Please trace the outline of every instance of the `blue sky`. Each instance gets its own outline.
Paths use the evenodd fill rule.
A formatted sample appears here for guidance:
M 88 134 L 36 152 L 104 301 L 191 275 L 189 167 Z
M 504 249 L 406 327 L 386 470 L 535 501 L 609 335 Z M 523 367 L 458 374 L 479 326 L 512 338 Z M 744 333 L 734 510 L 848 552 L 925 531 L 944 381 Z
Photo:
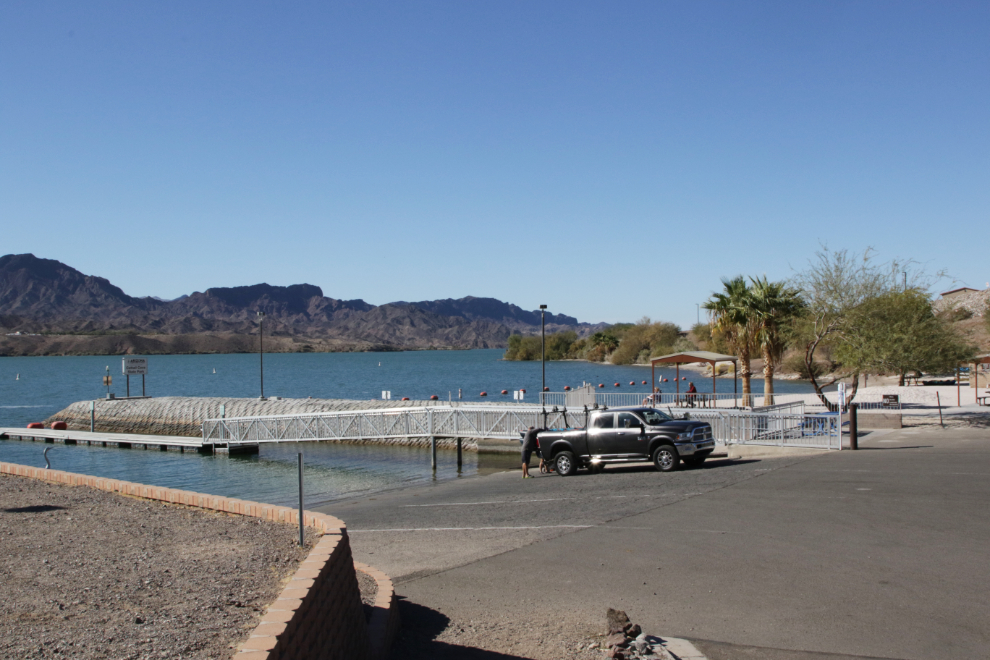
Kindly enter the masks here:
M 645 315 L 688 325 L 722 276 L 740 274 L 787 278 L 823 244 L 857 251 L 873 245 L 881 259 L 912 258 L 980 289 L 990 278 L 985 252 L 990 234 L 990 8 L 985 2 L 651 2 L 4 2 L 0 13 L 0 253 L 32 252 L 108 278 L 132 295 L 176 296 L 213 286 L 314 283 L 330 296 L 373 302 L 490 295 L 532 309 L 541 303 L 586 321 L 635 320 Z

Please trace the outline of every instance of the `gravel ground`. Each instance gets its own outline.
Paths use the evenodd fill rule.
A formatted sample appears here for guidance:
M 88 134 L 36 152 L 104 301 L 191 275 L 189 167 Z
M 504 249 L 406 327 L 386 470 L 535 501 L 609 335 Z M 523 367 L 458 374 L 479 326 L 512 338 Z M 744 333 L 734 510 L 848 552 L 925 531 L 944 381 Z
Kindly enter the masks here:
M 370 621 L 376 596 L 377 596 L 378 588 L 376 581 L 370 576 L 360 571 L 356 571 L 363 609 L 366 621 Z
M 0 477 L 0 578 L 3 584 L 3 598 L 0 602 L 0 658 L 226 658 L 255 625 L 312 545 L 313 536 L 307 531 L 307 549 L 298 548 L 296 527 L 257 519 L 164 504 L 91 489 L 4 475 Z
M 528 660 L 557 660 L 564 658 L 575 660 L 601 660 L 609 655 L 603 647 L 605 640 L 604 615 L 601 629 L 593 629 L 571 620 L 567 612 L 557 612 L 557 618 L 546 620 L 538 616 L 500 615 L 494 612 L 483 620 L 453 620 L 441 613 L 407 601 L 401 601 L 402 628 L 391 650 L 390 660 L 512 660 L 524 658 Z M 520 619 L 527 621 L 521 626 Z

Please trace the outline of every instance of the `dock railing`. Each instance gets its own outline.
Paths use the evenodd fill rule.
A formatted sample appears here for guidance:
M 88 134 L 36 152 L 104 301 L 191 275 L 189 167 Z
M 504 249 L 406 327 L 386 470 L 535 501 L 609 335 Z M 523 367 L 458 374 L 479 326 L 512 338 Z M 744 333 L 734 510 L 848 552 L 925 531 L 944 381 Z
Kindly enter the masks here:
M 451 407 L 436 406 L 246 417 L 205 420 L 203 424 L 204 444 L 235 444 L 335 440 L 355 440 L 415 437 L 442 437 L 500 439 L 517 439 L 519 431 L 530 427 L 562 428 L 583 424 L 583 411 L 547 410 L 545 424 L 543 410 L 536 405 L 513 407 L 480 405 Z
M 532 405 L 507 407 L 478 405 L 451 407 L 439 406 L 263 416 L 205 420 L 203 424 L 203 445 L 224 444 L 228 445 L 309 441 L 355 441 L 400 438 L 434 438 L 519 439 L 519 431 L 532 426 L 539 428 L 565 428 L 584 427 L 587 410 Z M 662 407 L 676 417 L 684 416 L 711 423 L 715 440 L 728 444 L 761 444 L 839 449 L 842 428 L 837 413 L 801 414 L 800 404 L 781 404 L 761 410 Z

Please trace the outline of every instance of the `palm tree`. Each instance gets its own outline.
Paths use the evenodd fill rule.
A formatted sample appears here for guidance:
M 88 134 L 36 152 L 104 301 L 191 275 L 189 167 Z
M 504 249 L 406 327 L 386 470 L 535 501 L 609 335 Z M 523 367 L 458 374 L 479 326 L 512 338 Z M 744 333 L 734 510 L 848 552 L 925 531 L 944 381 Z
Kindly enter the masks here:
M 747 314 L 753 320 L 755 329 L 755 341 L 761 350 L 764 363 L 764 405 L 774 405 L 774 387 L 773 378 L 776 364 L 780 359 L 787 345 L 787 340 L 784 330 L 788 321 L 799 314 L 804 306 L 797 290 L 790 288 L 783 282 L 769 282 L 765 275 L 760 279 L 750 278 L 752 283 L 746 302 Z
M 614 351 L 619 346 L 619 341 L 611 332 L 605 331 L 601 331 L 592 335 L 590 339 L 591 344 L 601 350 L 605 358 Z
M 741 275 L 731 279 L 722 279 L 724 290 L 720 293 L 713 293 L 710 299 L 701 306 L 709 312 L 712 331 L 720 331 L 731 348 L 739 358 L 743 388 L 743 406 L 751 405 L 752 398 L 750 361 L 755 345 L 755 324 L 751 315 L 749 298 L 750 290 L 746 281 Z

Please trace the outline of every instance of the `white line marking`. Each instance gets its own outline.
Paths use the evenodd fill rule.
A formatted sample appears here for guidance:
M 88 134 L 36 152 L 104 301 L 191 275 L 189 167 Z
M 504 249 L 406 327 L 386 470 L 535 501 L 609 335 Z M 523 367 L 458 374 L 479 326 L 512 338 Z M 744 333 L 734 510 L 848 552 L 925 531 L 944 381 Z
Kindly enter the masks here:
M 580 498 L 568 497 L 561 498 L 549 498 L 539 499 L 517 500 L 486 501 L 474 502 L 461 502 L 407 505 L 401 505 L 401 508 L 416 508 L 450 506 L 489 505 L 504 504 L 515 504 L 540 502 L 574 500 Z M 629 498 L 632 496 L 618 495 L 611 495 L 609 496 L 600 496 L 581 498 L 583 502 L 592 499 L 616 499 Z M 675 493 L 663 493 L 656 495 L 640 495 L 635 497 L 639 499 L 643 499 L 657 497 L 675 497 L 679 495 Z M 683 495 L 684 497 L 704 494 L 703 493 L 688 493 Z
M 495 504 L 506 504 L 525 503 L 570 500 L 578 499 L 577 498 L 569 498 L 551 498 L 541 499 L 519 500 L 493 501 L 467 502 L 441 503 L 412 505 L 402 505 L 402 508 L 435 507 L 448 506 L 490 505 Z
M 481 527 L 445 527 L 423 528 L 400 528 L 360 530 L 348 529 L 348 533 L 396 532 L 442 531 L 473 531 L 496 530 L 521 530 L 544 529 L 560 528 L 579 529 L 584 529 L 594 527 L 594 525 L 549 525 L 545 526 L 503 526 Z

